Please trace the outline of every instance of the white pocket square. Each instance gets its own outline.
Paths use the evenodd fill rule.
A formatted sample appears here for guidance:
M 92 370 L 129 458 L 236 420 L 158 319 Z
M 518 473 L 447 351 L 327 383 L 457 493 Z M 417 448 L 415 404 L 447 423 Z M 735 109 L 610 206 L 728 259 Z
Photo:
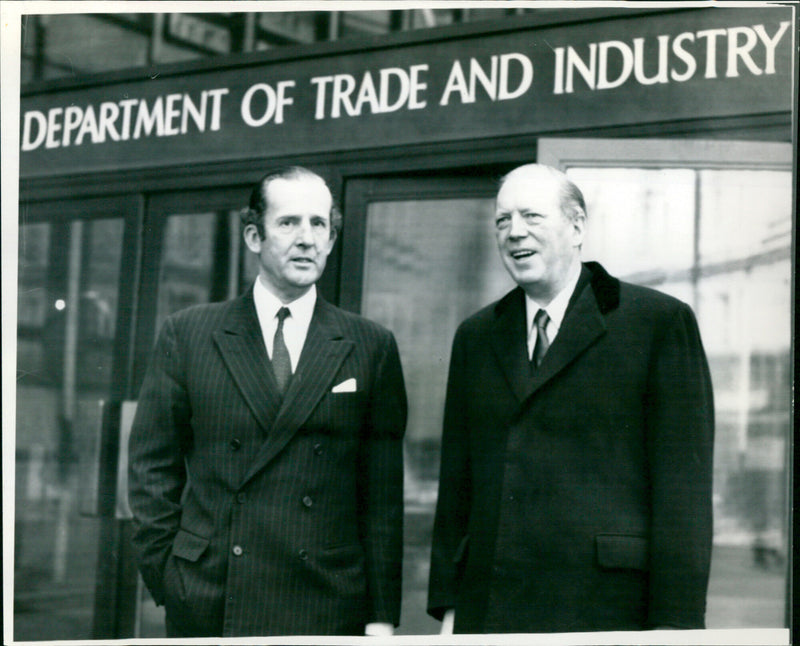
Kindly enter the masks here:
M 350 378 L 333 387 L 331 393 L 339 393 L 356 392 L 357 388 L 357 383 L 355 378 Z

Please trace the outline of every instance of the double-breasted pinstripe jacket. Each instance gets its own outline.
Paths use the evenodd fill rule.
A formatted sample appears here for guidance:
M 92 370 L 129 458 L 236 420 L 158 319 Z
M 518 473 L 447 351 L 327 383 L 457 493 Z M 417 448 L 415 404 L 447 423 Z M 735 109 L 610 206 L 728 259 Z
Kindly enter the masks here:
M 230 302 L 192 307 L 166 319 L 141 389 L 129 446 L 130 503 L 135 517 L 134 543 L 143 577 L 156 602 L 166 604 L 167 620 L 178 633 L 189 635 L 363 634 L 364 624 L 373 621 L 399 623 L 402 554 L 403 480 L 402 443 L 408 404 L 394 335 L 379 325 L 330 305 L 319 296 L 295 374 L 283 398 L 279 395 L 256 315 L 251 291 Z M 356 384 L 343 393 L 336 384 Z

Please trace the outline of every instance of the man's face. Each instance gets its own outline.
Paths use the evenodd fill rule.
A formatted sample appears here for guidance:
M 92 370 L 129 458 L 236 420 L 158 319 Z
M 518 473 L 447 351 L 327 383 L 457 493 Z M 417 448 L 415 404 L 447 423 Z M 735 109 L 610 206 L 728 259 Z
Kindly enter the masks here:
M 247 245 L 259 258 L 259 276 L 263 283 L 286 304 L 303 295 L 321 276 L 335 240 L 335 233 L 331 228 L 330 215 L 332 200 L 329 190 L 319 178 L 312 176 L 302 176 L 294 179 L 275 178 L 267 186 L 267 201 L 268 207 L 264 220 L 264 240 L 260 238 L 254 224 L 245 227 L 244 235 Z
M 497 197 L 495 219 L 496 238 L 503 263 L 515 282 L 521 286 L 532 299 L 548 302 L 563 289 L 571 264 L 579 259 L 584 223 L 583 218 L 573 220 L 564 215 L 560 205 L 558 181 L 547 173 L 534 171 L 516 173 L 509 177 L 502 186 Z

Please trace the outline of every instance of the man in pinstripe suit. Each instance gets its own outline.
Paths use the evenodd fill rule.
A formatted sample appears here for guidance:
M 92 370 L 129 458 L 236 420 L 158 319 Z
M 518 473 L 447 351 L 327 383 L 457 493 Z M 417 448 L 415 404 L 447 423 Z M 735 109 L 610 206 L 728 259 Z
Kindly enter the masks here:
M 135 518 L 134 542 L 142 575 L 156 602 L 166 606 L 168 636 L 326 635 L 387 634 L 399 623 L 403 504 L 402 440 L 406 421 L 406 394 L 394 335 L 374 323 L 328 304 L 317 294 L 315 284 L 324 268 L 341 220 L 324 179 L 305 169 L 291 166 L 266 175 L 254 189 L 244 220 L 244 242 L 259 258 L 259 276 L 251 290 L 231 302 L 192 307 L 170 317 L 164 324 L 142 387 L 130 441 L 130 502 Z

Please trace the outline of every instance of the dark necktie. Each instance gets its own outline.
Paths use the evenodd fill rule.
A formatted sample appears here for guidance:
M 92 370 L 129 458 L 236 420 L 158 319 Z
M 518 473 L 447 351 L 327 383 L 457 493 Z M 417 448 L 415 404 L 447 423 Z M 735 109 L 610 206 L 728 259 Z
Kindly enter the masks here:
M 537 335 L 532 357 L 531 364 L 532 369 L 538 368 L 541 363 L 544 356 L 549 348 L 550 343 L 546 331 L 546 327 L 550 319 L 545 310 L 539 309 L 534 318 L 534 324 L 537 331 Z
M 284 320 L 291 314 L 288 308 L 281 307 L 277 313 L 278 323 L 273 342 L 272 365 L 275 377 L 278 384 L 279 390 L 283 393 L 291 376 L 291 363 L 287 347 L 284 341 L 283 330 Z

